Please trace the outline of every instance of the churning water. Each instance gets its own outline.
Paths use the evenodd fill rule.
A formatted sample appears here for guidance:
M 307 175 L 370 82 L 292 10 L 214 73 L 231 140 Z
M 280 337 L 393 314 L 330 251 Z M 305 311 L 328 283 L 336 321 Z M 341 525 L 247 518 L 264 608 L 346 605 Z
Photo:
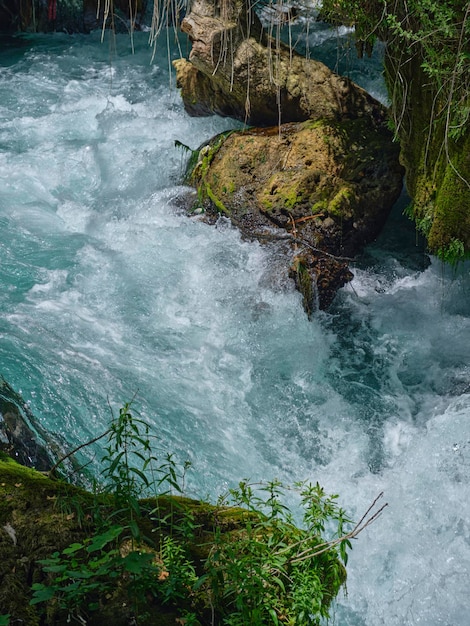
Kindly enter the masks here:
M 341 290 L 332 309 L 307 322 L 299 295 L 279 272 L 275 250 L 245 241 L 223 220 L 214 228 L 184 214 L 178 207 L 185 153 L 175 147 L 175 139 L 193 148 L 234 123 L 219 118 L 191 119 L 184 112 L 163 50 L 151 62 L 145 34 L 136 35 L 136 53 L 132 56 L 128 38 L 117 36 L 115 47 L 100 43 L 98 37 L 40 36 L 1 40 L 0 59 L 0 373 L 22 394 L 43 427 L 72 446 L 104 431 L 109 419 L 108 399 L 114 409 L 137 393 L 135 406 L 159 436 L 161 447 L 193 462 L 190 494 L 213 497 L 242 478 L 320 481 L 327 491 L 341 494 L 341 504 L 357 519 L 381 490 L 390 507 L 356 542 L 349 563 L 348 595 L 338 598 L 335 621 L 339 626 L 467 625 L 469 620 L 470 516 L 470 284 L 463 272 L 454 276 L 434 260 L 429 265 L 398 205 L 383 236 L 358 264 L 353 283 Z

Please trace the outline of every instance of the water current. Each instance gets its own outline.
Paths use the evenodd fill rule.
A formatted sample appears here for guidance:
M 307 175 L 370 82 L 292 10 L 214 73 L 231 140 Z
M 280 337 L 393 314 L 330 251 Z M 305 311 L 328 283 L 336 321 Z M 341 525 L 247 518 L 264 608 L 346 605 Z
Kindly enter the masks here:
M 222 218 L 214 228 L 184 214 L 179 207 L 186 154 L 175 146 L 175 139 L 193 148 L 235 123 L 219 118 L 192 119 L 185 115 L 163 45 L 151 63 L 146 34 L 136 34 L 134 55 L 125 34 L 101 43 L 98 36 L 55 35 L 0 39 L 0 372 L 27 402 L 40 424 L 71 447 L 104 431 L 113 410 L 136 395 L 135 406 L 160 437 L 160 447 L 194 463 L 188 485 L 191 495 L 213 498 L 242 479 L 318 480 L 356 519 L 382 490 L 390 507 L 355 543 L 348 566 L 348 594 L 339 596 L 335 611 L 338 626 L 468 625 L 469 621 L 470 519 L 470 284 L 464 271 L 450 272 L 434 259 L 429 260 L 410 223 L 401 215 L 407 198 L 400 199 L 382 237 L 356 262 L 354 281 L 340 292 L 331 310 L 307 321 L 299 296 L 285 276 L 278 277 L 276 250 L 243 240 Z M 378 67 L 365 63 L 354 68 L 354 77 L 380 97 L 385 97 Z M 324 54 L 337 55 L 334 35 L 318 34 Z

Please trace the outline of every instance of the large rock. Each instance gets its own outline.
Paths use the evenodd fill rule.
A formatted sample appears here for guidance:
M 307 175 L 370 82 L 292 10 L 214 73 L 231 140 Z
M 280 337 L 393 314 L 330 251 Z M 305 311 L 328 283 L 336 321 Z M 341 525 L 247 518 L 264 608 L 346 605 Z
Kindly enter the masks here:
M 214 113 L 240 119 L 248 124 L 268 126 L 285 122 L 324 118 L 340 120 L 366 116 L 374 125 L 383 123 L 386 115 L 383 107 L 364 90 L 345 77 L 337 75 L 321 62 L 300 55 L 278 41 L 272 40 L 264 34 L 257 18 L 240 0 L 222 4 L 223 8 L 211 0 L 194 0 L 190 12 L 183 20 L 181 29 L 188 33 L 192 46 L 188 61 L 182 59 L 174 62 L 177 73 L 177 81 L 187 111 L 192 115 L 206 115 Z
M 289 273 L 304 296 L 304 307 L 309 315 L 316 307 L 327 308 L 339 288 L 352 278 L 347 261 L 378 235 L 393 204 L 401 191 L 403 171 L 398 161 L 398 148 L 386 126 L 387 112 L 381 104 L 347 78 L 339 76 L 317 61 L 299 55 L 264 33 L 256 16 L 245 1 L 194 0 L 189 13 L 182 22 L 182 30 L 188 33 L 193 47 L 188 60 L 176 60 L 177 80 L 186 109 L 192 115 L 221 114 L 265 129 L 253 129 L 219 138 L 201 150 L 198 163 L 188 180 L 197 187 L 210 215 L 224 213 L 250 237 L 281 240 L 290 266 Z
M 242 556 L 243 542 L 237 542 L 238 537 L 247 535 L 246 526 L 260 522 L 256 512 L 234 507 L 215 505 L 179 496 L 163 495 L 139 501 L 138 517 L 135 512 L 137 502 L 133 502 L 133 524 L 139 526 L 143 542 L 131 541 L 126 511 L 108 492 L 90 491 L 56 480 L 4 457 L 0 451 L 0 614 L 10 614 L 10 623 L 31 626 L 63 626 L 71 622 L 91 626 L 128 626 L 136 623 L 135 614 L 146 615 L 139 623 L 167 626 L 189 623 L 182 615 L 190 612 L 194 617 L 193 623 L 205 625 L 222 623 L 224 616 L 230 617 L 232 596 L 223 597 L 225 579 L 217 575 L 224 570 L 204 566 L 213 551 Z M 316 597 L 325 613 L 345 581 L 346 573 L 335 551 L 326 551 L 315 556 L 315 571 L 323 592 Z M 45 603 L 32 604 L 32 584 L 46 585 L 49 590 L 56 575 L 63 576 L 59 592 Z M 117 560 L 133 554 L 154 553 L 153 569 L 142 570 L 142 561 L 132 561 L 126 571 Z M 305 533 L 286 533 L 286 546 L 296 547 L 300 543 L 312 548 L 312 533 L 306 541 Z M 197 587 L 191 588 L 181 576 L 191 561 L 200 579 Z M 263 516 L 264 538 L 279 548 L 279 526 L 272 526 L 276 533 L 271 533 Z M 174 558 L 163 561 L 161 547 L 171 535 Z M 61 564 L 43 570 L 41 560 L 60 554 Z M 101 543 L 111 529 L 121 525 L 123 533 L 112 542 Z M 303 537 L 303 541 L 292 543 L 292 538 Z M 204 585 L 202 576 L 208 575 Z
M 254 129 L 234 132 L 217 137 L 200 151 L 198 160 L 189 177 L 189 181 L 196 186 L 209 214 L 223 213 L 247 235 L 263 241 L 276 240 L 286 249 L 286 260 L 290 273 L 304 297 L 304 307 L 309 314 L 318 306 L 323 309 L 328 307 L 339 288 L 353 277 L 347 263 L 369 242 L 377 236 L 401 190 L 403 170 L 398 161 L 398 146 L 392 143 L 389 131 L 384 128 L 373 129 L 366 117 L 339 122 L 328 120 L 293 123 L 266 129 Z

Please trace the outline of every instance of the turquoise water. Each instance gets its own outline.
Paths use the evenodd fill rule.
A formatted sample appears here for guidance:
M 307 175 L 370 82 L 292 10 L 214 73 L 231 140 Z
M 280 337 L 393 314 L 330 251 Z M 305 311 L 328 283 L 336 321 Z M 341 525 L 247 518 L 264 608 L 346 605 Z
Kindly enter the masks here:
M 468 267 L 453 275 L 427 256 L 402 214 L 405 197 L 397 207 L 382 238 L 356 263 L 354 281 L 340 292 L 331 310 L 307 321 L 298 295 L 282 271 L 275 250 L 242 240 L 223 218 L 212 228 L 180 210 L 185 153 L 175 147 L 175 139 L 193 148 L 234 123 L 218 118 L 192 119 L 185 115 L 163 48 L 151 63 L 145 34 L 137 34 L 135 55 L 125 35 L 101 44 L 98 36 L 42 36 L 0 40 L 0 373 L 21 394 L 42 426 L 72 447 L 104 431 L 112 411 L 136 395 L 135 406 L 160 438 L 159 447 L 194 463 L 188 484 L 191 495 L 213 497 L 242 479 L 318 480 L 329 491 L 341 494 L 341 504 L 357 518 L 381 490 L 390 507 L 355 543 L 349 566 L 348 596 L 340 597 L 335 611 L 339 626 L 467 625 L 470 606 L 467 585 L 470 562 L 470 309 Z M 98 449 L 91 465 L 99 472 Z M 382 94 L 375 72 L 371 81 Z

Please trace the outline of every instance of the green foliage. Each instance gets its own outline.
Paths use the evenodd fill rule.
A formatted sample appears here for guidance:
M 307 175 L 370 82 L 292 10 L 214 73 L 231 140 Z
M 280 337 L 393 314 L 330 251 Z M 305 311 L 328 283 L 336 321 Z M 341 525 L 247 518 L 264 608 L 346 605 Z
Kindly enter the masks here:
M 10 622 L 10 615 L 8 614 L 4 614 L 6 615 L 0 615 L 0 626 L 9 626 Z
M 470 223 L 467 218 L 470 189 L 468 158 L 468 139 L 470 135 L 470 3 L 465 0 L 323 0 L 322 13 L 334 20 L 355 24 L 357 38 L 363 42 L 376 35 L 387 42 L 386 69 L 389 94 L 392 100 L 391 113 L 396 134 L 401 138 L 402 162 L 406 165 L 408 190 L 413 199 L 412 218 L 416 221 L 418 229 L 426 236 L 430 249 L 446 262 L 454 263 L 468 256 Z
M 331 22 L 353 24 L 356 30 L 356 37 L 362 41 L 367 41 L 378 35 L 389 43 L 392 48 L 403 52 L 403 45 L 409 52 L 403 57 L 401 62 L 406 63 L 409 56 L 419 55 L 422 60 L 422 67 L 425 72 L 437 85 L 437 90 L 442 98 L 451 108 L 453 134 L 461 132 L 469 117 L 470 73 L 470 55 L 468 51 L 468 37 L 470 33 L 470 5 L 464 0 L 374 0 L 367 2 L 359 0 L 324 0 L 321 15 Z
M 438 248 L 437 255 L 441 260 L 455 268 L 458 264 L 470 257 L 470 253 L 465 251 L 465 244 L 460 240 L 455 238 L 450 241 L 447 247 Z
M 111 526 L 106 532 L 88 538 L 82 543 L 73 543 L 61 552 L 55 552 L 49 558 L 40 560 L 44 571 L 52 575 L 50 584 L 37 583 L 32 585 L 33 593 L 31 604 L 46 602 L 54 598 L 60 608 L 65 609 L 73 614 L 78 613 L 86 607 L 90 610 L 97 608 L 95 600 L 96 593 L 105 594 L 110 590 L 121 570 L 124 566 L 116 544 L 116 540 L 122 532 L 123 528 L 119 526 Z
M 445 107 L 436 106 L 436 115 L 444 114 L 450 135 L 454 140 L 462 135 L 469 119 L 470 77 L 470 56 L 467 43 L 470 32 L 469 5 L 461 0 L 411 0 L 407 3 L 385 4 L 385 18 L 388 31 L 388 39 L 395 37 L 409 48 L 412 54 L 419 54 L 422 59 L 422 67 L 425 73 L 434 83 L 436 92 Z
M 113 420 L 108 431 L 101 477 L 102 482 L 97 501 L 97 510 L 92 512 L 96 522 L 96 533 L 79 542 L 74 542 L 63 550 L 39 561 L 48 577 L 46 583 L 34 583 L 31 604 L 51 603 L 71 616 L 80 616 L 99 609 L 106 597 L 111 597 L 117 586 L 127 597 L 128 604 L 134 608 L 134 618 L 137 622 L 140 611 L 151 595 L 161 603 L 173 603 L 186 597 L 187 591 L 196 578 L 194 568 L 186 558 L 184 548 L 169 537 L 163 538 L 159 551 L 147 545 L 153 541 L 142 535 L 141 526 L 143 515 L 140 499 L 153 488 L 162 493 L 181 490 L 175 463 L 171 455 L 167 455 L 163 463 L 159 466 L 151 448 L 148 425 L 130 412 L 130 404 L 125 404 Z M 155 477 L 152 484 L 148 475 Z
M 209 143 L 204 145 L 198 150 L 192 152 L 187 168 L 185 179 L 188 183 L 196 185 L 198 196 L 198 203 L 201 204 L 208 200 L 210 201 L 218 212 L 229 216 L 230 212 L 224 204 L 214 193 L 208 179 L 208 173 L 210 165 L 226 138 L 235 131 L 227 131 L 215 136 Z M 182 146 L 180 141 L 178 144 Z
M 147 423 L 131 414 L 130 405 L 126 403 L 111 423 L 103 460 L 101 499 L 96 497 L 95 532 L 40 561 L 45 579 L 33 584 L 31 604 L 51 607 L 68 620 L 86 621 L 89 614 L 101 610 L 111 598 L 119 594 L 120 602 L 131 608 L 135 624 L 147 623 L 149 603 L 153 597 L 159 605 L 174 605 L 186 607 L 181 619 L 188 625 L 199 625 L 197 617 L 209 605 L 214 615 L 212 622 L 229 626 L 263 626 L 267 624 L 313 626 L 329 616 L 329 605 L 345 580 L 345 567 L 351 538 L 360 531 L 346 532 L 350 521 L 337 503 L 337 496 L 328 496 L 318 484 L 299 483 L 291 490 L 277 481 L 266 484 L 252 485 L 245 481 L 220 501 L 223 508 L 237 506 L 237 524 L 229 532 L 221 517 L 214 516 L 212 535 L 204 534 L 205 556 L 202 563 L 204 570 L 199 572 L 188 556 L 187 541 L 195 542 L 201 526 L 182 500 L 165 495 L 155 499 L 141 499 L 151 491 L 161 494 L 182 493 L 187 463 L 179 474 L 173 455 L 167 455 L 159 467 L 151 448 Z M 290 495 L 295 497 L 302 511 L 302 529 L 296 526 L 293 514 L 285 502 Z M 145 520 L 152 519 L 155 541 L 146 537 L 142 530 Z M 148 502 L 154 502 L 154 507 L 149 510 Z
M 335 25 L 345 24 L 354 26 L 357 40 L 367 45 L 365 50 L 370 50 L 376 38 L 378 8 L 384 3 L 380 0 L 376 0 L 368 3 L 367 4 L 360 0 L 323 0 L 320 15 L 321 19 Z M 362 52 L 363 46 L 357 48 Z
M 402 213 L 410 219 L 414 219 L 415 221 L 417 231 L 425 237 L 429 235 L 432 226 L 433 220 L 432 207 L 427 211 L 422 216 L 418 218 L 414 212 L 414 208 L 413 204 L 408 204 Z
M 179 599 L 186 599 L 188 596 L 197 580 L 197 576 L 194 566 L 187 558 L 186 551 L 181 543 L 170 536 L 165 536 L 161 544 L 160 550 L 161 560 L 164 565 L 164 569 L 160 575 L 159 596 L 163 604 L 173 603 Z
M 329 603 L 345 580 L 345 571 L 341 561 L 347 560 L 347 550 L 351 545 L 348 539 L 341 539 L 349 522 L 344 512 L 336 503 L 337 496 L 327 496 L 318 484 L 299 484 L 295 487 L 300 496 L 300 505 L 303 512 L 303 529 L 295 526 L 292 512 L 284 503 L 287 489 L 277 480 L 266 485 L 258 485 L 256 490 L 246 482 L 241 482 L 238 489 L 230 490 L 230 504 L 241 505 L 250 512 L 242 529 L 228 535 L 216 533 L 214 544 L 206 564 L 206 577 L 200 580 L 210 587 L 214 604 L 219 609 L 224 624 L 231 626 L 262 626 L 266 624 L 315 625 L 329 616 Z M 335 527 L 330 541 L 326 542 L 321 538 L 332 523 Z
M 142 420 L 134 417 L 131 413 L 129 404 L 125 404 L 119 411 L 119 416 L 111 422 L 108 437 L 108 444 L 105 448 L 106 453 L 102 460 L 104 467 L 102 478 L 104 486 L 104 492 L 110 493 L 114 500 L 114 509 L 107 519 L 124 516 L 127 521 L 127 529 L 134 540 L 140 540 L 140 532 L 137 521 L 141 516 L 139 500 L 151 485 L 145 471 L 149 465 L 158 461 L 152 453 L 149 436 L 149 426 Z

